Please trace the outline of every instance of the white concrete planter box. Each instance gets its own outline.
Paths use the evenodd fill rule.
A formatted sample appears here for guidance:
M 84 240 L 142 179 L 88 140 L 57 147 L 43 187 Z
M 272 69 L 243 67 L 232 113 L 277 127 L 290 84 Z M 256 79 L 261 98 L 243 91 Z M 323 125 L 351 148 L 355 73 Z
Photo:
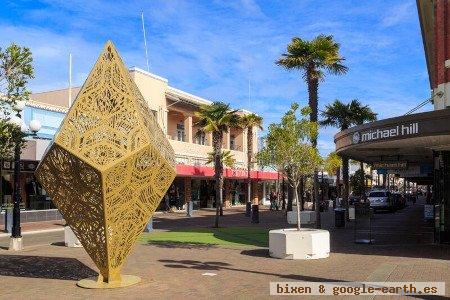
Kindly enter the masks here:
M 304 229 L 298 230 L 294 228 L 287 229 L 269 230 L 269 253 L 271 257 L 285 259 L 317 259 L 329 257 L 330 247 L 330 239 L 328 231 L 319 229 Z
M 303 224 L 310 224 L 315 223 L 316 218 L 316 214 L 315 211 L 301 211 L 300 214 L 300 223 Z M 288 224 L 297 224 L 297 214 L 296 207 L 294 206 L 292 211 L 288 211 L 287 214 L 287 220 Z
M 83 247 L 81 243 L 76 236 L 72 230 L 69 226 L 65 226 L 64 229 L 64 234 L 65 246 L 68 247 Z

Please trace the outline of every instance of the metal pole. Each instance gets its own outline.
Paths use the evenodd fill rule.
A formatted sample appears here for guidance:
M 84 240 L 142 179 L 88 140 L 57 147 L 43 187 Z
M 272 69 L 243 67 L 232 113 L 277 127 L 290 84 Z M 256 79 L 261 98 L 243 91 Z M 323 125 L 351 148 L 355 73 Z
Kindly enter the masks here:
M 144 20 L 144 15 L 142 11 L 141 14 L 142 26 L 144 42 L 145 52 L 146 60 L 147 72 L 149 72 L 149 65 L 148 54 L 147 45 L 146 36 Z
M 14 180 L 13 205 L 14 203 L 13 210 L 12 238 L 21 238 L 20 215 L 21 192 L 20 189 L 20 162 L 21 146 L 19 142 L 16 142 L 14 153 Z M 20 114 L 18 111 L 17 115 L 20 119 Z
M 73 54 L 69 53 L 69 81 L 68 98 L 68 107 L 70 108 L 72 104 L 72 55 Z

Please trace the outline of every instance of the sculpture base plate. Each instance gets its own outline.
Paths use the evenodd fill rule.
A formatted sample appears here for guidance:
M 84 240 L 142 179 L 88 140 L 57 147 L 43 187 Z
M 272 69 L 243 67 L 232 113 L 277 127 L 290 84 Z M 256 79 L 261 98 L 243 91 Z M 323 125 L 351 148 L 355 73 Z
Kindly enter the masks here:
M 125 287 L 133 285 L 139 283 L 141 280 L 141 278 L 137 276 L 131 275 L 122 275 L 121 277 L 121 281 L 115 281 L 107 283 L 102 281 L 98 281 L 98 277 L 92 277 L 84 279 L 81 280 L 76 283 L 79 287 L 91 289 L 108 289 Z

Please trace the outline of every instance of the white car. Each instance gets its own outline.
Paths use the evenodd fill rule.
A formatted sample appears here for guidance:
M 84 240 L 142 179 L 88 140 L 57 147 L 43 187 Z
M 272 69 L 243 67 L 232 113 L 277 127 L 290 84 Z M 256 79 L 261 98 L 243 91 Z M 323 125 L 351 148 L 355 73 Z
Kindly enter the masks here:
M 368 196 L 368 199 L 370 203 L 370 207 L 374 209 L 374 210 L 379 209 L 387 209 L 393 211 L 395 207 L 394 208 L 393 198 L 391 192 L 384 190 L 374 190 L 376 191 L 371 191 Z

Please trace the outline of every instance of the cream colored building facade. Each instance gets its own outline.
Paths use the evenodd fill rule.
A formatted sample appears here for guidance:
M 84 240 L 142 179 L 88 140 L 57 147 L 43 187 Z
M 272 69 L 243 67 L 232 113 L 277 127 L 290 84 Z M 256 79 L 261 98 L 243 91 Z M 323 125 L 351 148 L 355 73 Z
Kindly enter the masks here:
M 170 86 L 168 80 L 138 68 L 130 68 L 130 74 L 152 111 L 157 117 L 160 126 L 165 133 L 175 151 L 177 163 L 187 165 L 206 165 L 208 153 L 212 151 L 212 138 L 211 133 L 203 134 L 195 124 L 197 120 L 194 114 L 202 104 L 211 104 L 211 101 L 174 88 Z M 32 93 L 28 106 L 59 112 L 67 112 L 69 107 L 69 89 Z M 232 128 L 224 136 L 223 148 L 231 151 L 236 160 L 235 169 L 245 169 L 247 165 L 247 134 L 246 130 Z M 23 159 L 29 159 L 40 160 L 47 142 L 30 141 L 23 155 Z M 253 152 L 257 153 L 258 128 L 254 128 L 254 139 Z M 72 102 L 75 99 L 80 87 L 71 88 Z M 251 112 L 239 109 L 238 114 L 246 114 Z
M 170 206 L 176 206 L 181 207 L 180 202 L 193 201 L 199 207 L 212 207 L 214 202 L 213 165 L 208 163 L 208 153 L 212 153 L 212 134 L 202 132 L 200 127 L 196 125 L 197 120 L 195 113 L 201 105 L 213 103 L 211 101 L 180 90 L 170 86 L 167 79 L 134 67 L 129 69 L 130 74 L 167 137 L 175 152 L 176 158 L 177 177 L 169 190 L 170 198 Z M 36 166 L 43 156 L 47 147 L 56 133 L 72 102 L 76 100 L 80 87 L 72 87 L 69 92 L 68 88 L 56 90 L 32 93 L 22 116 L 26 125 L 33 119 L 39 120 L 43 126 L 37 138 L 30 139 L 22 153 L 23 164 L 29 166 Z M 230 151 L 236 160 L 233 168 L 226 168 L 224 172 L 225 184 L 225 191 L 224 196 L 226 204 L 242 204 L 246 198 L 245 180 L 247 176 L 247 131 L 239 128 L 232 128 L 225 133 L 222 148 Z M 251 177 L 254 185 L 261 187 L 259 192 L 257 186 L 252 200 L 259 199 L 264 201 L 266 193 L 265 183 L 257 183 L 277 179 L 277 173 L 258 170 L 258 166 L 254 162 Z M 257 153 L 258 147 L 258 128 L 253 128 L 253 153 Z M 28 174 L 23 174 L 23 181 L 28 182 L 33 180 L 31 168 Z M 242 116 L 251 112 L 241 109 L 236 112 Z M 28 198 L 24 193 L 23 199 Z

